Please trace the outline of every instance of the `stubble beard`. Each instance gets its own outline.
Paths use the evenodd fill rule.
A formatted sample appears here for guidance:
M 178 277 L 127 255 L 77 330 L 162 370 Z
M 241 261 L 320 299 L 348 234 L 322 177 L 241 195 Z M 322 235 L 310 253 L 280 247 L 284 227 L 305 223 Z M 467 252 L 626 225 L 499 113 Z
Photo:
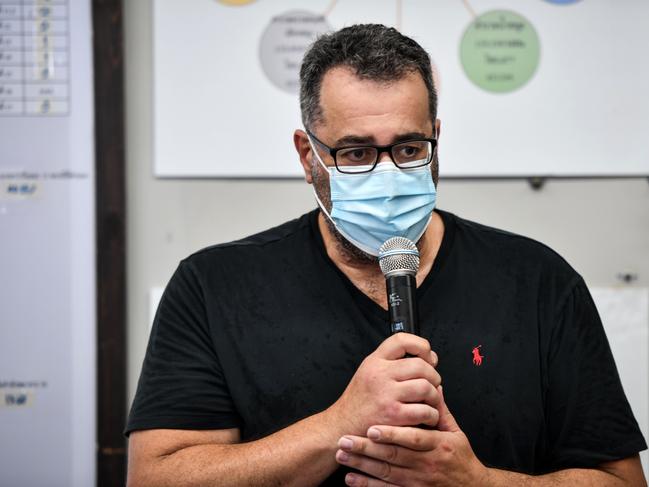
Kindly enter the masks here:
M 378 258 L 367 253 L 357 247 L 344 237 L 338 230 L 329 217 L 320 209 L 323 214 L 326 225 L 334 239 L 337 250 L 340 254 L 347 262 L 360 265 L 374 264 L 378 265 Z M 316 163 L 312 167 L 311 171 L 314 189 L 321 203 L 330 215 L 332 207 L 329 182 L 328 178 Z

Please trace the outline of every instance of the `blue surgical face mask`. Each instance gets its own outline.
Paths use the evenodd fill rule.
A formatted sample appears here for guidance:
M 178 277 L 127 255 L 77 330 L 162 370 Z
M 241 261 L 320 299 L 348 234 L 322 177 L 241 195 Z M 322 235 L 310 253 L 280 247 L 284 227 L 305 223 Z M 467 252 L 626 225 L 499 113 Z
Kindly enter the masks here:
M 321 209 L 343 236 L 355 246 L 370 255 L 377 256 L 380 246 L 388 239 L 395 236 L 405 237 L 416 243 L 421 237 L 429 224 L 436 201 L 436 190 L 429 165 L 408 169 L 400 169 L 391 161 L 379 162 L 371 172 L 357 173 L 342 173 L 335 168 L 326 166 L 315 149 L 314 142 L 309 138 L 312 150 L 319 162 L 329 174 L 330 189 L 332 208 L 329 214 L 314 190 L 315 196 Z

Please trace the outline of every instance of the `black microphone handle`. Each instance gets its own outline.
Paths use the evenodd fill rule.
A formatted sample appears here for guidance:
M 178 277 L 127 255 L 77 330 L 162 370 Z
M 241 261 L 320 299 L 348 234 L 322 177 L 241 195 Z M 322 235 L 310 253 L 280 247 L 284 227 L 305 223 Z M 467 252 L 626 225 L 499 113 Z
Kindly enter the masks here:
M 388 302 L 390 326 L 390 330 L 392 334 L 400 332 L 404 332 L 419 335 L 418 317 L 416 297 L 416 277 L 410 273 L 394 274 L 386 277 L 386 286 Z
M 419 335 L 418 317 L 416 297 L 416 279 L 414 275 L 406 273 L 386 277 L 386 284 L 388 301 L 390 328 L 392 334 L 403 332 Z M 417 427 L 428 430 L 434 429 L 429 425 L 421 424 Z M 406 358 L 413 355 L 406 354 Z

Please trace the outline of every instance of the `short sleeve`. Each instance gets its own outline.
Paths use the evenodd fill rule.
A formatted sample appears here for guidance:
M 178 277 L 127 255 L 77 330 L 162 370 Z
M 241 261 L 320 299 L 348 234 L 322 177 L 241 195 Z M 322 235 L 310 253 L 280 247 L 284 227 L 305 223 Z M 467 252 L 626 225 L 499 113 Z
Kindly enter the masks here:
M 213 346 L 206 317 L 204 297 L 199 280 L 190 262 L 183 261 L 174 274 L 164 292 L 155 317 L 135 397 L 125 432 L 126 436 L 135 430 L 159 428 L 182 429 L 223 429 L 239 427 L 240 421 L 233 405 L 220 363 Z
M 604 462 L 625 458 L 647 448 L 646 444 L 624 393 L 606 335 L 594 303 L 581 277 L 561 302 L 548 353 L 548 367 L 546 413 L 546 421 L 549 445 L 546 470 L 594 467 Z

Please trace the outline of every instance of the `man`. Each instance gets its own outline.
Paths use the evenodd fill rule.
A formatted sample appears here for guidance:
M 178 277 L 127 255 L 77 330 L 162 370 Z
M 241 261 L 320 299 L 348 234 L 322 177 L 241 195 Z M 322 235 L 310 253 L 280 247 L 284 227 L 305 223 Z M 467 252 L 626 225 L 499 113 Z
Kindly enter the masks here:
M 582 278 L 551 250 L 531 240 L 462 220 L 446 212 L 433 211 L 437 184 L 440 127 L 429 57 L 413 40 L 380 25 L 359 25 L 320 38 L 306 54 L 301 72 L 301 106 L 305 130 L 296 130 L 294 140 L 308 183 L 313 184 L 320 210 L 250 238 L 202 250 L 183 261 L 167 287 L 158 310 L 130 419 L 129 485 L 369 485 L 435 486 L 460 485 L 645 485 L 637 453 L 646 446 L 626 401 L 599 318 Z M 389 337 L 385 281 L 376 260 L 379 243 L 397 233 L 417 242 L 421 264 L 417 276 L 421 337 L 403 333 Z

